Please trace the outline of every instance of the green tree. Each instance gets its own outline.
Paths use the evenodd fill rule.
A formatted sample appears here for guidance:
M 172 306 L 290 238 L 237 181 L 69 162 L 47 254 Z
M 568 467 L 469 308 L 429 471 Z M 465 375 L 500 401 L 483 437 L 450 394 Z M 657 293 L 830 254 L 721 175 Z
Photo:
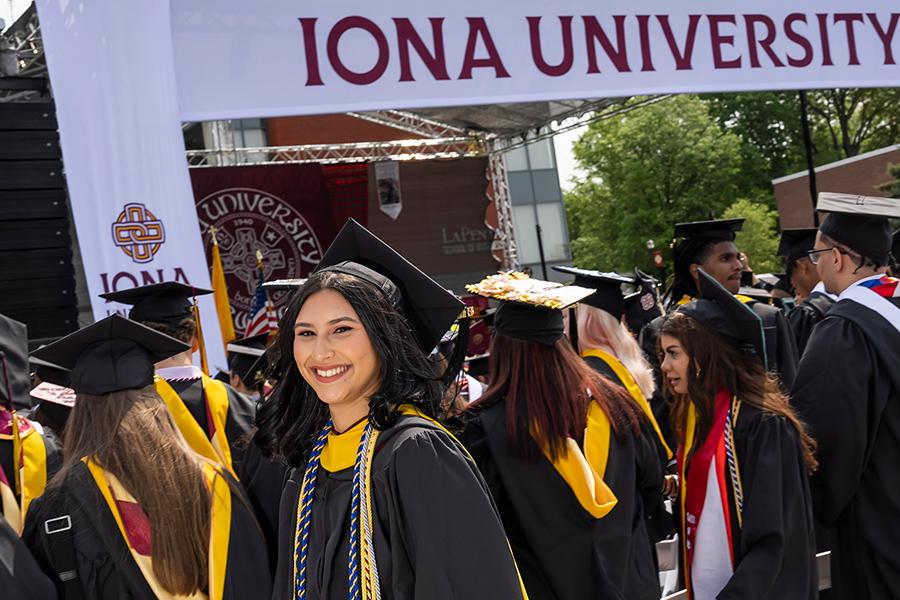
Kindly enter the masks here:
M 706 219 L 721 213 L 736 197 L 738 172 L 740 165 L 740 141 L 734 134 L 720 129 L 710 115 L 706 104 L 693 95 L 681 95 L 607 120 L 593 122 L 574 146 L 574 155 L 585 175 L 565 197 L 575 264 L 586 268 L 627 270 L 635 266 L 652 269 L 652 257 L 645 243 L 650 240 L 668 256 L 674 222 Z
M 741 231 L 737 233 L 735 242 L 739 249 L 748 255 L 750 265 L 756 273 L 779 272 L 783 270 L 783 264 L 777 256 L 779 241 L 777 237 L 777 212 L 762 204 L 745 199 L 741 199 L 736 201 L 724 211 L 722 218 L 744 218 L 745 220 Z
M 881 185 L 879 189 L 889 194 L 890 197 L 895 198 L 900 198 L 900 164 L 894 164 L 889 166 L 888 173 L 894 178 L 891 182 Z

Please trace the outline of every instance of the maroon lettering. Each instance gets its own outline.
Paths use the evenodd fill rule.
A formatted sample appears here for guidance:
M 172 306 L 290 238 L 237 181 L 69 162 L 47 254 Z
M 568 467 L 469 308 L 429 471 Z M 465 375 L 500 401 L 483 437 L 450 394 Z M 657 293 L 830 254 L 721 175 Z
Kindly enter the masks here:
M 100 275 L 102 286 L 103 286 L 104 294 L 110 293 L 112 291 L 109 286 L 108 275 L 107 273 L 101 273 Z M 110 300 L 106 300 L 107 303 L 111 302 Z
M 896 13 L 891 14 L 890 20 L 887 31 L 884 30 L 875 13 L 866 13 L 869 19 L 883 45 L 885 59 L 884 60 L 884 65 L 895 65 L 892 47 L 892 41 L 897 28 L 898 22 L 900 19 L 900 14 Z
M 123 271 L 118 273 L 113 277 L 112 282 L 112 291 L 119 291 L 119 281 L 124 278 L 129 280 L 133 284 L 129 287 L 138 287 L 138 280 L 131 274 L 127 272 Z
M 163 269 L 157 269 L 157 275 L 155 279 L 151 273 L 147 271 L 142 271 L 140 272 L 142 283 L 142 285 L 149 285 L 157 283 L 164 281 Z
M 299 18 L 303 35 L 305 59 L 306 59 L 307 77 L 306 86 L 323 85 L 319 70 L 317 46 L 315 35 L 315 30 L 316 18 Z
M 649 23 L 650 15 L 637 15 L 642 59 L 642 72 L 655 71 L 652 61 L 652 56 L 649 29 Z
M 349 83 L 357 85 L 368 85 L 379 79 L 384 73 L 388 65 L 389 57 L 389 52 L 387 40 L 384 34 L 374 22 L 366 18 L 357 16 L 351 16 L 339 20 L 329 33 L 327 40 L 327 52 L 329 61 L 336 74 Z M 371 70 L 359 73 L 351 70 L 345 66 L 340 57 L 338 49 L 341 37 L 351 29 L 360 29 L 368 33 L 377 44 L 377 58 Z
M 503 64 L 484 18 L 480 17 L 467 17 L 469 29 L 462 68 L 458 79 L 472 79 L 472 71 L 476 68 L 494 68 L 496 78 L 508 78 L 509 74 Z M 475 58 L 476 46 L 480 37 L 488 55 L 484 58 Z
M 776 29 L 775 24 L 771 18 L 766 15 L 758 14 L 748 14 L 744 16 L 747 35 L 751 68 L 760 68 L 761 66 L 759 59 L 757 46 L 764 51 L 775 67 L 784 67 L 784 64 L 774 52 L 771 47 L 776 37 Z M 756 24 L 762 24 L 765 28 L 765 36 L 761 39 L 757 39 L 756 34 Z
M 587 73 L 591 74 L 600 73 L 596 53 L 596 42 L 599 42 L 607 56 L 618 72 L 631 72 L 627 59 L 627 50 L 625 34 L 625 15 L 620 15 L 613 16 L 616 32 L 616 46 L 613 46 L 598 20 L 592 16 L 583 16 L 582 19 L 584 23 L 588 62 L 589 64 Z
M 803 57 L 799 59 L 793 57 L 789 54 L 786 55 L 788 64 L 793 67 L 805 67 L 811 64 L 813 56 L 813 47 L 807 38 L 795 31 L 794 26 L 797 21 L 807 24 L 806 14 L 798 13 L 792 13 L 785 18 L 784 25 L 786 37 L 792 42 L 803 48 L 804 52 Z
M 830 50 L 830 43 L 828 35 L 827 24 L 828 14 L 817 13 L 816 15 L 819 25 L 820 39 L 823 52 L 823 59 L 822 66 L 833 66 L 833 63 Z
M 854 25 L 857 22 L 864 23 L 864 19 L 862 13 L 836 13 L 834 16 L 834 23 L 844 22 L 846 30 L 849 54 L 849 60 L 848 65 L 859 65 L 856 45 Z
M 710 34 L 714 66 L 716 69 L 741 68 L 741 58 L 739 55 L 736 59 L 724 60 L 722 53 L 722 45 L 734 46 L 734 35 L 723 35 L 720 31 L 719 27 L 723 24 L 727 24 L 736 25 L 736 18 L 734 15 L 707 15 L 710 29 Z
M 534 63 L 543 74 L 551 76 L 558 76 L 565 75 L 571 69 L 574 59 L 572 32 L 572 16 L 559 16 L 561 32 L 563 55 L 559 63 L 551 66 L 544 57 L 540 33 L 540 23 L 541 17 L 527 17 L 532 56 Z
M 415 81 L 410 65 L 410 45 L 414 49 L 422 62 L 434 78 L 441 81 L 450 79 L 447 70 L 446 65 L 442 26 L 444 18 L 429 18 L 432 30 L 432 36 L 434 51 L 430 52 L 420 36 L 408 18 L 394 18 L 397 37 L 401 73 L 399 81 Z
M 174 267 L 174 281 L 178 282 L 179 281 L 187 285 L 192 285 L 183 269 L 180 267 Z
M 692 70 L 692 56 L 697 30 L 701 17 L 700 15 L 689 15 L 688 28 L 685 40 L 683 52 L 679 49 L 669 22 L 669 15 L 658 15 L 657 17 L 676 65 L 676 70 Z

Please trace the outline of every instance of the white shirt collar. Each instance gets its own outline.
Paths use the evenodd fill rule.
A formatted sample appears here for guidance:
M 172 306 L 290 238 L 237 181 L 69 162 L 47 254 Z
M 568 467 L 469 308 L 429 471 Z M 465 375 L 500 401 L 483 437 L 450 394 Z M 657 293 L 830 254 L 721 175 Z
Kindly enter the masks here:
M 175 381 L 200 379 L 202 375 L 202 372 L 200 368 L 194 365 L 188 365 L 184 366 L 179 366 L 160 368 L 156 372 L 159 376 L 167 381 Z
M 820 281 L 811 291 L 812 294 L 817 292 L 821 294 L 825 295 L 832 299 L 836 301 L 838 297 L 835 295 L 830 293 L 825 289 L 824 282 Z

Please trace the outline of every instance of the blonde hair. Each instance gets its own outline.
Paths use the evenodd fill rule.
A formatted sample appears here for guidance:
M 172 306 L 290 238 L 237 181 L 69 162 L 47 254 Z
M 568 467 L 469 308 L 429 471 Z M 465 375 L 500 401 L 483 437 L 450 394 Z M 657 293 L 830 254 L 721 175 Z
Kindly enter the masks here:
M 584 304 L 578 304 L 576 310 L 579 352 L 595 349 L 606 351 L 616 357 L 627 369 L 644 395 L 648 400 L 655 392 L 655 382 L 652 370 L 639 345 L 625 325 L 621 321 L 617 321 L 609 312 Z

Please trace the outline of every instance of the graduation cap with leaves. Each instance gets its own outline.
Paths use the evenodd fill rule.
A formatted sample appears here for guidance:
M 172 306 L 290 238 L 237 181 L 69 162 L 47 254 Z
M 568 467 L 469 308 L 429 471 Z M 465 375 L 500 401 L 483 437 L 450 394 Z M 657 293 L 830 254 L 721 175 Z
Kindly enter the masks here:
M 562 310 L 580 301 L 594 293 L 594 289 L 571 285 L 565 286 L 558 283 L 534 279 L 520 272 L 506 272 L 489 276 L 477 283 L 467 285 L 466 289 L 471 293 L 502 301 L 494 316 L 494 330 L 513 338 L 539 343 L 545 345 L 552 345 L 564 335 L 564 322 Z
M 644 326 L 664 313 L 660 305 L 657 290 L 658 280 L 639 269 L 634 268 L 634 285 L 638 288 L 635 292 L 625 296 L 625 320 L 630 330 L 637 335 Z
M 0 403 L 10 409 L 17 408 L 29 408 L 31 404 L 29 393 L 30 387 L 29 369 L 27 363 L 27 328 L 25 324 L 0 314 Z
M 699 269 L 700 297 L 678 308 L 677 312 L 690 316 L 703 324 L 715 333 L 748 354 L 752 354 L 760 359 L 764 367 L 768 369 L 763 324 L 760 316 L 737 298 L 706 272 Z
M 69 386 L 78 393 L 93 395 L 103 395 L 117 391 L 144 388 L 153 382 L 155 363 L 190 349 L 187 344 L 136 322 L 117 315 L 113 315 L 66 336 L 33 352 L 32 356 L 70 370 Z
M 824 235 L 882 266 L 889 263 L 893 242 L 888 218 L 900 218 L 900 199 L 823 192 L 819 194 L 816 209 L 828 213 L 821 223 L 819 230 Z
M 348 220 L 322 258 L 315 272 L 328 271 L 344 273 L 363 279 L 382 291 L 391 303 L 406 316 L 421 349 L 428 354 L 436 347 L 444 334 L 458 318 L 465 306 L 462 301 L 353 219 Z

